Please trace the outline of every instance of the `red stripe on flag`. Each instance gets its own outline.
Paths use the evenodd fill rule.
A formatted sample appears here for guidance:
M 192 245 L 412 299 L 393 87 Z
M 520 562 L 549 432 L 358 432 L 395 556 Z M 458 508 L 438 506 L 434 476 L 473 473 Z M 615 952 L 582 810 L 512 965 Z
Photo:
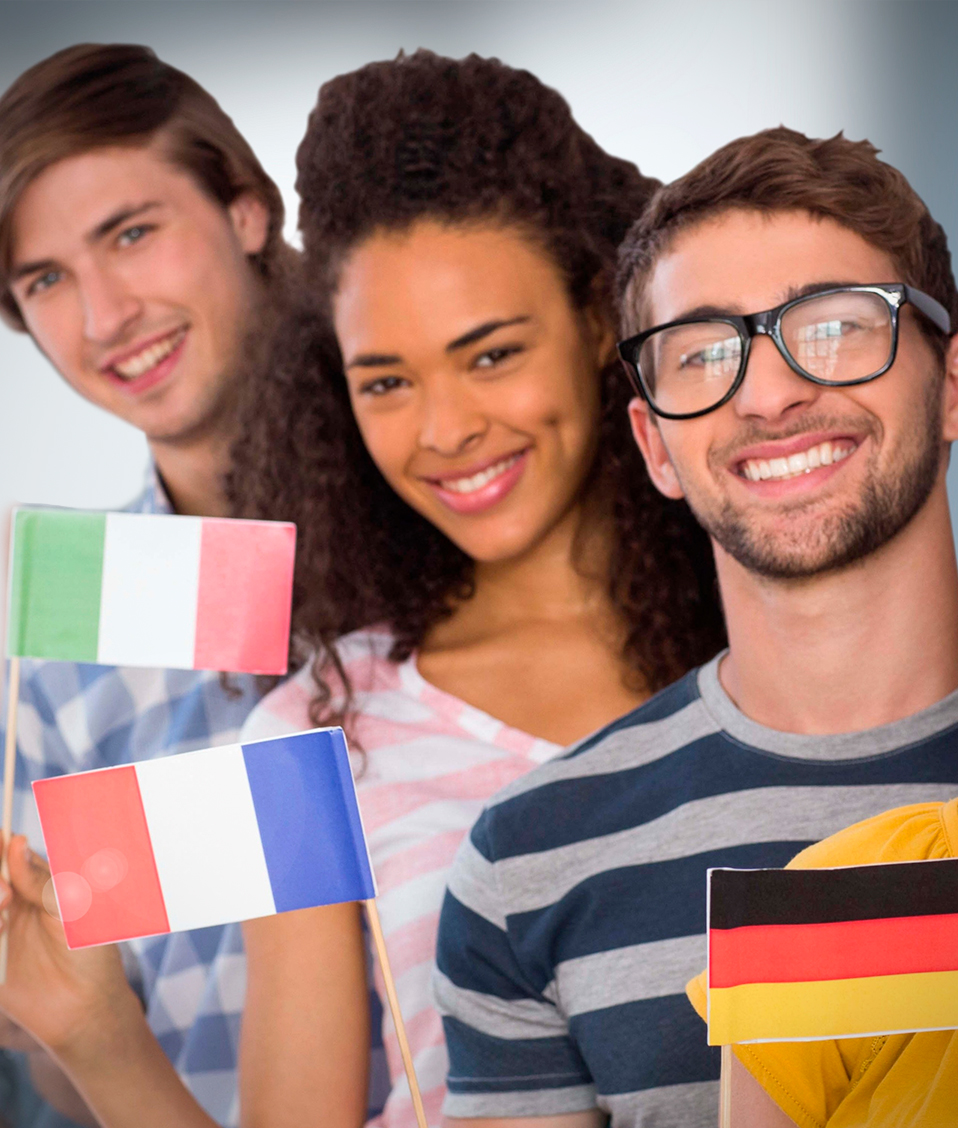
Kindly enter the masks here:
M 73 948 L 168 932 L 169 925 L 134 766 L 125 766 L 35 782 L 34 791 L 68 945 Z
M 206 519 L 202 526 L 198 606 L 194 661 L 195 668 L 266 674 L 283 674 L 287 668 L 295 539 L 295 527 L 290 524 Z
M 717 988 L 732 987 L 740 984 L 815 981 L 958 970 L 958 914 L 936 915 L 808 924 L 749 926 L 726 930 L 709 930 L 709 986 Z

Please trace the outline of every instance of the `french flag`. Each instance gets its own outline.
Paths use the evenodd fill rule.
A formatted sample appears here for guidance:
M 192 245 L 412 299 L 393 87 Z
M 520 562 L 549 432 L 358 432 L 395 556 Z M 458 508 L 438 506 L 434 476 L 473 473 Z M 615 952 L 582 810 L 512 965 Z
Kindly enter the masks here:
M 343 732 L 334 727 L 250 743 L 222 746 L 138 763 L 37 781 L 33 786 L 58 905 L 70 949 L 240 921 L 306 907 L 375 898 L 376 892 Z

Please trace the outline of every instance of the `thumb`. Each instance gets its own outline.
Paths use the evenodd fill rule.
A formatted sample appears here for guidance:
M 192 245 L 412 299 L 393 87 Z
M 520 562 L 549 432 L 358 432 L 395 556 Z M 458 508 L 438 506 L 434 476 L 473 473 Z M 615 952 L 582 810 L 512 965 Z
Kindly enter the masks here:
M 25 836 L 15 834 L 11 839 L 9 850 L 9 866 L 12 885 L 17 894 L 30 903 L 39 907 L 43 906 L 43 894 L 44 888 L 50 880 L 50 871 L 43 859 L 30 850 Z

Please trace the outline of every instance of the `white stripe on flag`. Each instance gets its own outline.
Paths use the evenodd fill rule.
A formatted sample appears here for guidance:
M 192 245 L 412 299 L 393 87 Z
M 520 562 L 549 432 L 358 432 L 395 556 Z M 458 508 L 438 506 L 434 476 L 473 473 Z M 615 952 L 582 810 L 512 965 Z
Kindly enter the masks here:
M 109 513 L 106 522 L 97 662 L 106 665 L 193 668 L 194 658 L 202 525 L 202 518 L 166 518 L 149 515 Z
M 188 754 L 138 762 L 135 766 L 171 932 L 270 915 L 276 912 L 241 746 L 229 745 Z

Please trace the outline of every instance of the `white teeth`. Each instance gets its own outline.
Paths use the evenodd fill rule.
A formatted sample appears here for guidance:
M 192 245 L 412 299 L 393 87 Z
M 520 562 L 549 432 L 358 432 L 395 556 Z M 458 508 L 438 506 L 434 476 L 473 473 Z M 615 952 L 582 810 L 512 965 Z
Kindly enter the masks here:
M 121 363 L 117 362 L 113 366 L 113 371 L 126 380 L 132 380 L 137 378 L 154 367 L 167 356 L 179 345 L 186 333 L 185 328 L 181 328 L 165 339 L 155 343 L 134 356 L 126 359 Z
M 474 492 L 482 488 L 512 466 L 521 456 L 521 452 L 503 459 L 482 471 L 467 478 L 449 479 L 439 480 L 442 488 L 452 492 L 464 494 Z
M 834 443 L 826 441 L 808 449 L 789 456 L 769 459 L 750 459 L 742 465 L 741 471 L 746 480 L 755 481 L 772 479 L 781 480 L 790 478 L 845 459 L 856 449 L 855 445 L 849 445 L 847 440 Z

